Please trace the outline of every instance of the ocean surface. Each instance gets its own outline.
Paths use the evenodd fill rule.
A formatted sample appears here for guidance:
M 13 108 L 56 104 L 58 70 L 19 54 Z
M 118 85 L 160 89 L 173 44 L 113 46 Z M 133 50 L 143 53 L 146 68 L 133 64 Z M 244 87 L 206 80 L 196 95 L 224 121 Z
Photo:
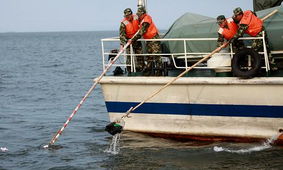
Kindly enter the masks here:
M 137 133 L 125 132 L 121 134 L 117 153 L 107 152 L 113 137 L 103 130 L 109 122 L 101 90 L 99 85 L 84 103 L 67 127 L 56 143 L 56 148 L 50 149 L 43 149 L 44 145 L 48 144 L 52 137 L 62 126 L 93 83 L 93 78 L 97 77 L 102 73 L 101 58 L 101 38 L 118 36 L 117 32 L 57 32 L 52 33 L 0 33 L 0 156 L 0 169 L 32 169 L 36 170 L 43 169 L 57 170 L 88 169 L 212 169 L 283 169 L 283 148 L 278 146 L 272 146 L 267 143 L 254 143 L 250 144 L 219 142 L 182 142 L 152 137 Z

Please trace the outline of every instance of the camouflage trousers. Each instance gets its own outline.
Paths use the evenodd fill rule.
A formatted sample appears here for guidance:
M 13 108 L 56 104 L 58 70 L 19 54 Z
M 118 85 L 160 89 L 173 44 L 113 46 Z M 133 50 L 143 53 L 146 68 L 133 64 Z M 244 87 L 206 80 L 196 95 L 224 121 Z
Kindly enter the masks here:
M 255 39 L 256 40 L 253 40 L 251 48 L 252 47 L 255 51 L 259 52 L 263 51 L 263 40 L 261 39 Z M 269 52 L 269 47 L 268 40 L 266 32 L 265 33 L 265 41 L 268 54 Z M 266 30 L 263 28 L 261 32 L 260 32 L 254 37 L 261 37 L 263 36 L 263 32 L 262 31 Z
M 144 75 L 147 76 L 161 76 L 162 74 L 162 67 L 161 56 L 157 55 L 151 55 L 153 56 L 147 55 L 149 56 L 145 56 L 145 66 L 143 70 Z M 148 55 L 149 54 L 157 54 L 161 53 L 161 45 L 159 41 L 147 41 L 146 46 Z M 159 39 L 159 35 L 157 35 L 152 39 Z
M 261 39 L 257 39 L 253 40 L 251 47 L 255 50 L 255 51 L 260 52 L 264 50 L 263 47 L 263 40 Z M 277 66 L 276 66 L 274 58 L 270 55 L 269 56 L 269 60 L 270 66 L 272 70 L 277 70 Z M 266 47 L 267 53 L 268 54 L 270 53 L 270 49 L 268 41 L 268 38 L 266 32 L 265 33 L 265 35 L 264 35 Z M 263 30 L 256 35 L 255 37 L 262 37 L 263 35 L 263 31 L 265 31 L 265 30 L 263 26 Z
M 126 58 L 126 64 L 128 65 L 127 68 L 128 73 L 131 73 L 131 55 L 128 55 L 132 53 L 133 53 L 134 61 L 133 59 L 135 65 L 136 71 L 139 72 L 143 70 L 145 64 L 144 61 L 144 56 L 135 56 L 135 54 L 142 54 L 142 46 L 140 41 L 135 41 L 137 42 L 133 42 L 132 47 L 132 51 L 131 50 L 131 46 L 130 46 L 126 49 L 126 53 L 128 54 Z

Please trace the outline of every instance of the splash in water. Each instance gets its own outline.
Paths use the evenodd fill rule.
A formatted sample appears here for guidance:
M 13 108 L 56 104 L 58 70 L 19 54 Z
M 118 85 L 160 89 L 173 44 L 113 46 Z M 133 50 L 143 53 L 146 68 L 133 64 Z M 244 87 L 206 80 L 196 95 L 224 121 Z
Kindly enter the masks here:
M 9 150 L 5 147 L 1 147 L 0 150 L 3 152 L 5 152 Z
M 103 152 L 114 154 L 114 155 L 118 154 L 120 150 L 119 146 L 120 138 L 120 133 L 115 134 L 112 138 L 112 140 L 108 149 L 107 149 Z
M 224 152 L 237 153 L 241 154 L 242 153 L 249 153 L 257 151 L 260 151 L 271 148 L 272 146 L 270 145 L 274 143 L 274 141 L 283 133 L 280 133 L 280 134 L 272 136 L 272 137 L 268 139 L 261 145 L 245 149 L 234 150 L 226 148 L 215 146 L 214 146 L 213 150 L 216 152 Z

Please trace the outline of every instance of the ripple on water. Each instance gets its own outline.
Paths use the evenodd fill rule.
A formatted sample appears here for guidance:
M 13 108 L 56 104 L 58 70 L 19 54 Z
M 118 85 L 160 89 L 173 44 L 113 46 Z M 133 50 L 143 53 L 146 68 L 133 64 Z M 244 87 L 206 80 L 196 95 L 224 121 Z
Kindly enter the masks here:
M 72 166 L 56 166 L 48 169 L 49 170 L 81 170 L 81 168 L 80 167 Z
M 46 65 L 40 66 L 43 68 L 52 68 L 61 67 L 65 65 L 63 64 L 58 64 L 54 63 L 56 64 Z

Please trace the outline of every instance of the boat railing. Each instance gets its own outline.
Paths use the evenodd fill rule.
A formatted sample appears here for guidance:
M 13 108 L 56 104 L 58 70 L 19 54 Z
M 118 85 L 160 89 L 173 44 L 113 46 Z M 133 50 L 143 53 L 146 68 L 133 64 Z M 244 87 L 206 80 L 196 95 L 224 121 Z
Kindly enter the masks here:
M 168 53 L 164 52 L 156 54 L 143 53 L 141 54 L 134 54 L 132 45 L 130 45 L 130 52 L 128 53 L 124 52 L 120 58 L 113 66 L 119 66 L 124 68 L 129 67 L 131 68 L 131 72 L 136 72 L 136 57 L 153 56 L 161 56 L 163 62 L 172 62 L 174 67 L 177 69 L 186 69 L 190 67 L 190 62 L 199 60 L 209 54 L 209 52 L 189 52 L 187 48 L 188 43 L 192 41 L 212 41 L 216 42 L 218 38 L 163 38 L 161 39 L 140 39 L 137 41 L 141 41 L 143 45 L 148 41 L 158 41 L 162 43 L 165 42 L 182 42 L 183 48 L 184 49 L 182 52 L 174 53 Z M 101 40 L 102 51 L 103 69 L 107 67 L 109 63 L 109 55 L 115 56 L 118 52 L 113 53 L 111 50 L 116 47 L 120 47 L 120 42 L 119 37 L 114 37 L 110 38 L 106 38 Z M 264 36 L 264 31 L 262 37 L 243 37 L 239 39 L 244 41 L 248 40 L 261 39 L 263 40 L 263 51 L 258 53 L 264 56 L 264 64 L 263 68 L 268 72 L 270 70 L 270 66 L 268 56 L 267 49 Z M 231 69 L 231 66 L 219 67 L 208 67 L 206 63 L 202 63 L 193 68 L 198 69 L 217 69 L 226 68 Z M 231 59 L 235 53 L 232 47 L 231 43 L 229 47 L 230 51 L 228 52 L 222 52 L 221 54 L 225 55 L 229 55 Z M 184 61 L 182 65 L 178 65 L 176 60 L 182 60 Z M 131 62 L 127 64 L 126 61 L 127 56 L 130 56 L 130 60 Z M 142 50 L 145 51 L 147 50 Z

